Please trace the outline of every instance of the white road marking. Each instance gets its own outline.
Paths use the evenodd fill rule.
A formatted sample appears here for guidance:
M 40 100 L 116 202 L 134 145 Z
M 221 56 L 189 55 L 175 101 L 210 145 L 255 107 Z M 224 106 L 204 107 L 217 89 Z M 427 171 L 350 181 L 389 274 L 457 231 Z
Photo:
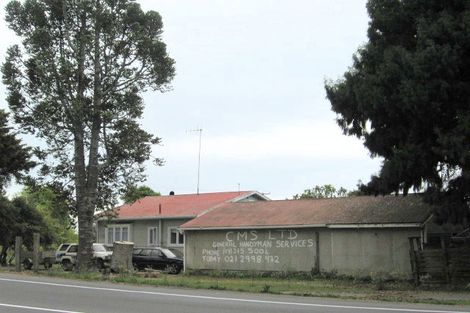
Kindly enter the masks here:
M 35 307 L 19 305 L 16 305 L 10 304 L 0 303 L 0 307 L 7 307 L 23 309 L 41 311 L 51 312 L 64 313 L 84 313 L 82 312 L 73 311 L 63 310 L 54 309 Z
M 265 300 L 248 299 L 224 297 L 219 297 L 183 294 L 159 292 L 145 291 L 122 289 L 77 285 L 53 283 L 44 282 L 2 278 L 0 278 L 0 281 L 5 281 L 41 285 L 72 288 L 90 290 L 94 290 L 116 292 L 135 294 L 143 294 L 174 297 L 199 299 L 221 301 L 228 301 L 252 303 L 271 304 L 296 306 L 313 307 L 335 308 L 349 310 L 353 309 L 358 310 L 386 311 L 403 312 L 437 313 L 470 313 L 469 311 L 458 311 L 440 310 L 418 309 L 399 308 L 364 306 L 337 305 L 294 302 L 273 301 Z M 57 311 L 60 312 L 68 312 L 66 311 Z

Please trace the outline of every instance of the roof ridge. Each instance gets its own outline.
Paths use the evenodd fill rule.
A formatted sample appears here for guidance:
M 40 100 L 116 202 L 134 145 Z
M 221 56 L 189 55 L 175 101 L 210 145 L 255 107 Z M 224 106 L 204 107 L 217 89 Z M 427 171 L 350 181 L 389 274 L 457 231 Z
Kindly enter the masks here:
M 288 201 L 292 202 L 297 201 L 310 201 L 329 200 L 333 200 L 331 201 L 348 199 L 367 198 L 398 198 L 415 197 L 420 195 L 423 193 L 410 193 L 406 195 L 401 194 L 397 195 L 368 195 L 346 196 L 342 197 L 320 198 L 315 198 L 293 199 L 274 199 L 269 201 L 274 202 L 278 202 L 282 201 L 283 202 Z
M 185 196 L 189 196 L 208 195 L 213 194 L 234 193 L 243 194 L 256 192 L 257 191 L 247 190 L 243 190 L 241 191 L 220 191 L 214 192 L 196 193 L 179 194 L 169 195 L 150 196 L 146 196 L 140 199 L 148 198 L 165 197 L 170 197 Z

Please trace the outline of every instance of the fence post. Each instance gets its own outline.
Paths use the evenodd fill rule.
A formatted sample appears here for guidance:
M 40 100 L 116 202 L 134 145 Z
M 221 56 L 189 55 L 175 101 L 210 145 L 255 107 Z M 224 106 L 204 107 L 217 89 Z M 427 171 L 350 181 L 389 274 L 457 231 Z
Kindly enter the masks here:
M 38 233 L 34 233 L 33 236 L 33 270 L 34 272 L 38 272 L 39 268 L 39 256 L 40 238 L 40 234 Z
M 22 241 L 22 237 L 20 236 L 16 236 L 15 241 L 15 269 L 17 272 L 21 272 L 21 265 L 22 267 L 21 258 Z
M 448 250 L 449 246 L 449 238 L 445 236 L 441 236 L 441 247 L 443 252 L 445 265 L 445 275 L 446 283 L 449 284 L 451 280 L 450 269 L 449 265 L 450 263 Z
M 317 232 L 319 231 L 315 232 L 315 271 L 316 273 L 320 273 L 320 257 L 319 252 L 320 254 L 319 232 Z
M 409 237 L 409 249 L 411 266 L 413 278 L 415 285 L 419 285 L 419 267 L 416 256 L 415 243 L 415 237 Z

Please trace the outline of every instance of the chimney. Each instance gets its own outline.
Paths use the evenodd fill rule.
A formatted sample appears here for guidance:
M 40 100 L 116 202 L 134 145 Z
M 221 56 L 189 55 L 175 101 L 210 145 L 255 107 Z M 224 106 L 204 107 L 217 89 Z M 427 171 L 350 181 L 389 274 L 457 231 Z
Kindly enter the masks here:
M 159 215 L 161 215 L 161 213 L 162 207 L 160 202 L 159 207 Z

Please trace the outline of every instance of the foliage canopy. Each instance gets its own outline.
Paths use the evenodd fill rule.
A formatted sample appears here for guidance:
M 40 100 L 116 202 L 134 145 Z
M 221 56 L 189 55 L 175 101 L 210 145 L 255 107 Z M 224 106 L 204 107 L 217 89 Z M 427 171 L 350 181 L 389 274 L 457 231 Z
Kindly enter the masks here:
M 337 121 L 345 134 L 360 137 L 373 156 L 383 157 L 384 161 L 379 174 L 372 177 L 370 182 L 362 187 L 363 191 L 375 194 L 402 193 L 406 195 L 411 187 L 417 191 L 426 190 L 426 199 L 439 207 L 437 213 L 441 221 L 468 222 L 470 215 L 470 2 L 465 0 L 442 1 L 436 0 L 369 0 L 367 7 L 371 19 L 368 30 L 368 41 L 354 56 L 352 66 L 339 81 L 326 83 L 326 91 L 334 112 L 338 114 Z
M 30 161 L 30 149 L 24 146 L 17 137 L 13 134 L 11 129 L 8 125 L 8 115 L 2 110 L 0 110 L 0 152 L 1 150 L 0 159 L 0 193 L 2 193 L 5 186 L 13 176 L 18 179 L 22 177 L 22 173 L 28 170 L 34 166 L 34 162 Z

